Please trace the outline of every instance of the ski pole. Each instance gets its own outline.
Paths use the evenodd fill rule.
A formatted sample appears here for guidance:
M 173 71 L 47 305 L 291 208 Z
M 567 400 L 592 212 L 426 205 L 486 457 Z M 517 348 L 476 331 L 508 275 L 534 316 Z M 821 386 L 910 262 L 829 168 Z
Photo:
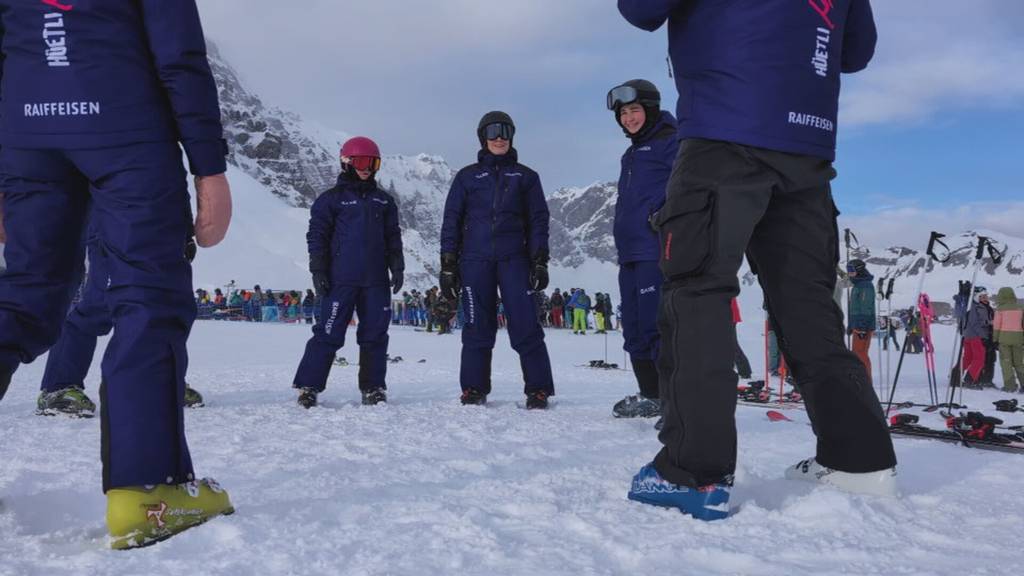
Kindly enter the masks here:
M 886 363 L 885 376 L 887 389 L 891 387 L 891 379 L 892 375 L 891 368 L 891 349 L 888 345 L 888 340 L 891 334 L 893 342 L 893 345 L 897 345 L 896 330 L 893 320 L 892 307 L 892 299 L 895 277 L 891 277 L 888 282 L 888 286 L 885 293 L 885 297 L 887 313 L 887 328 L 885 337 L 886 345 Z
M 889 390 L 889 396 L 886 411 L 886 418 L 888 418 L 892 406 L 895 393 L 901 370 L 906 353 L 908 337 L 904 342 L 898 362 L 894 379 Z M 909 311 L 910 315 L 908 320 L 912 323 L 914 316 L 914 310 L 912 307 Z M 907 328 L 908 336 L 909 334 L 909 324 Z
M 917 297 L 912 305 L 910 312 L 911 318 L 913 318 L 914 310 L 917 306 L 924 288 L 925 279 L 930 269 L 929 265 L 935 262 L 943 262 L 949 259 L 949 253 L 948 246 L 942 240 L 946 235 L 932 230 L 925 254 L 926 256 L 917 289 Z M 887 405 L 886 414 L 888 414 L 891 407 L 896 390 L 906 349 L 906 344 L 905 342 L 900 358 L 894 380 L 890 389 L 889 401 Z M 936 244 L 946 248 L 947 255 L 944 260 L 940 260 L 935 253 Z M 923 317 L 920 321 L 922 326 L 924 321 Z
M 769 317 L 766 303 L 765 302 L 764 311 L 764 360 L 765 358 L 764 367 L 764 382 L 767 384 L 770 380 L 770 363 L 769 340 L 769 332 L 770 328 L 769 323 Z
M 882 362 L 882 349 L 883 345 L 882 341 L 881 316 L 881 302 L 884 297 L 884 286 L 885 278 L 883 277 L 878 279 L 875 306 L 876 317 L 875 322 L 875 328 L 877 344 L 877 373 L 878 377 L 877 381 L 878 393 L 879 398 L 884 397 L 884 374 Z M 888 329 L 886 323 L 886 330 Z
M 849 268 L 851 245 L 851 241 L 856 242 L 859 248 L 859 241 L 849 227 L 844 230 L 844 240 L 846 252 L 846 261 L 845 263 L 847 271 Z M 846 292 L 846 305 L 847 303 L 846 320 L 847 324 L 849 323 L 851 306 L 851 284 L 847 281 Z M 852 334 L 847 334 L 847 348 L 852 350 L 853 346 L 853 338 Z
M 964 323 L 964 331 L 969 324 L 971 313 L 974 307 L 973 292 L 975 288 L 978 274 L 986 251 L 993 266 L 998 266 L 1002 261 L 1008 249 L 1007 245 L 1002 252 L 997 251 L 990 237 L 978 236 L 978 245 L 975 256 L 975 265 L 970 286 L 970 297 Z M 953 386 L 954 374 L 951 369 L 949 389 L 949 403 L 952 404 L 956 389 Z M 956 376 L 962 378 L 963 364 L 960 356 L 954 359 L 959 361 L 960 365 L 956 372 Z M 960 338 L 960 350 L 964 348 L 964 340 L 962 332 Z M 960 399 L 962 404 L 963 396 L 963 387 L 961 381 L 960 392 Z
M 975 254 L 974 267 L 966 296 L 966 311 L 961 329 L 955 339 L 954 351 L 955 355 L 951 359 L 951 364 L 947 387 L 947 393 L 948 403 L 953 404 L 957 387 L 961 387 L 961 400 L 963 387 L 962 374 L 965 368 L 962 359 L 963 351 L 965 344 L 964 332 L 970 324 L 974 303 L 973 293 L 975 288 L 978 274 L 989 242 L 989 238 L 979 235 Z

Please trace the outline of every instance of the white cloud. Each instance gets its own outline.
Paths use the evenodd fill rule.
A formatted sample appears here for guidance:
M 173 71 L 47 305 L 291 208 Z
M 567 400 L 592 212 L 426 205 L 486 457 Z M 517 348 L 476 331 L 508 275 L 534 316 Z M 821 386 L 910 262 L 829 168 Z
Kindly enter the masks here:
M 1024 201 L 988 202 L 967 203 L 960 206 L 931 208 L 915 205 L 877 211 L 871 213 L 840 217 L 840 228 L 851 228 L 863 244 L 870 246 L 887 246 L 900 245 L 920 250 L 926 244 L 931 231 L 937 231 L 951 236 L 969 230 L 995 232 L 1024 240 Z
M 875 58 L 868 70 L 849 79 L 842 100 L 841 122 L 847 126 L 918 121 L 930 118 L 941 112 L 966 109 L 1018 106 L 1024 95 L 1024 46 L 1018 23 L 1024 18 L 1024 2 L 1007 2 L 1003 0 L 936 0 L 888 1 L 873 3 L 880 36 Z
M 199 4 L 207 30 L 250 87 L 268 101 L 340 130 L 375 136 L 389 153 L 440 153 L 456 166 L 475 158 L 475 122 L 484 111 L 505 107 L 519 123 L 518 146 L 524 161 L 539 170 L 548 188 L 616 177 L 625 140 L 603 106 L 606 89 L 628 78 L 648 77 L 662 88 L 667 109 L 675 108 L 675 87 L 667 75 L 665 29 L 652 34 L 632 28 L 620 17 L 613 0 L 373 0 L 360 2 L 331 0 L 203 0 Z M 1024 19 L 1024 2 L 1017 0 L 875 0 L 873 4 L 881 36 L 877 57 L 866 72 L 845 79 L 842 125 L 916 122 L 954 110 L 1018 105 L 1024 98 L 1024 48 L 1018 27 Z

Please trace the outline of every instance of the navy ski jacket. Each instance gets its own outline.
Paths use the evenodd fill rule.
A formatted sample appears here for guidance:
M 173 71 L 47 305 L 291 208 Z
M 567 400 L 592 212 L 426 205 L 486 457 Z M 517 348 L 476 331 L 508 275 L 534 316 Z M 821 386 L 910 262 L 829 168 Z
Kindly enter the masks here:
M 644 261 L 658 261 L 660 248 L 658 236 L 652 229 L 649 223 L 650 216 L 661 208 L 665 201 L 667 185 L 678 149 L 675 119 L 669 112 L 662 112 L 659 121 L 634 139 L 633 145 L 622 156 L 614 225 L 614 237 L 620 264 Z
M 226 151 L 218 103 L 217 88 L 207 59 L 205 42 L 195 0 L 0 0 L 0 41 L 3 53 L 0 92 L 0 145 L 32 149 L 94 149 L 148 142 L 181 141 L 193 174 L 204 176 L 224 173 Z
M 479 153 L 477 163 L 464 168 L 456 175 L 446 200 L 441 235 L 441 252 L 459 255 L 460 259 L 494 261 L 529 258 L 548 251 L 550 214 L 538 173 L 519 163 L 516 151 L 512 149 L 505 156 L 496 156 L 484 150 Z
M 619 11 L 632 25 L 653 32 L 668 21 L 669 49 L 679 95 L 677 114 L 680 138 L 705 138 L 834 160 L 840 75 L 864 70 L 873 55 L 877 36 L 869 0 L 618 0 Z
M 343 286 L 365 287 L 389 284 L 389 263 L 396 260 L 404 270 L 403 250 L 397 205 L 391 196 L 379 189 L 374 181 L 353 181 L 342 175 L 335 187 L 321 194 L 313 204 L 307 237 L 308 250 L 312 260 L 329 262 L 332 287 Z

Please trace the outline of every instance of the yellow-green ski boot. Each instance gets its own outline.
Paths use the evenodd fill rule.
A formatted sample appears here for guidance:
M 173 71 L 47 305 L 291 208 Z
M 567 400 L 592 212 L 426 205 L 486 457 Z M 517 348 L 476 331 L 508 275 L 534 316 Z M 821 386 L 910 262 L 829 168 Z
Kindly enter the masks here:
M 175 485 L 117 488 L 108 491 L 107 522 L 113 549 L 122 550 L 152 545 L 219 515 L 228 515 L 234 512 L 227 493 L 211 478 Z
M 92 418 L 95 414 L 96 406 L 83 390 L 76 387 L 71 387 L 53 392 L 41 392 L 37 400 L 37 415 L 51 416 L 62 414 L 74 417 L 85 418 Z

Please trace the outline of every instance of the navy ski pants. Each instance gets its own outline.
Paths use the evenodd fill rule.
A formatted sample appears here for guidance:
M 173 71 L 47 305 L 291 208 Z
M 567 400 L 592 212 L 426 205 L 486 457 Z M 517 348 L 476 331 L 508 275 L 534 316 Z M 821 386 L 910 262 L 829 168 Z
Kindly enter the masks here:
M 334 287 L 328 296 L 321 299 L 321 309 L 319 318 L 313 328 L 313 337 L 308 341 L 292 386 L 299 389 L 308 388 L 323 393 L 337 351 L 344 346 L 346 333 L 354 312 L 358 314 L 357 341 L 360 348 L 359 365 L 359 389 L 364 392 L 386 388 L 387 357 L 389 338 L 388 334 L 391 318 L 391 294 L 387 285 L 367 287 L 345 286 Z
M 462 334 L 462 349 L 460 379 L 462 390 L 475 389 L 487 395 L 491 390 L 491 360 L 497 332 L 497 300 L 499 287 L 507 321 L 509 337 L 513 348 L 519 355 L 525 383 L 525 392 L 541 391 L 554 395 L 552 372 L 543 329 L 539 321 L 534 298 L 529 286 L 529 263 L 525 258 L 498 262 L 471 260 L 461 261 L 462 299 L 465 321 Z
M 629 353 L 632 360 L 656 360 L 660 346 L 660 338 L 657 321 L 663 277 L 657 261 L 621 263 L 619 273 L 619 283 L 621 298 L 621 321 L 624 339 L 624 350 Z
M 105 299 L 105 289 L 109 276 L 105 260 L 97 243 L 90 243 L 88 248 L 89 262 L 88 278 L 82 290 L 81 299 L 72 308 L 65 320 L 56 344 L 50 349 L 41 386 L 42 392 L 54 392 L 71 387 L 84 388 L 84 381 L 93 360 L 98 338 L 111 332 L 113 325 Z
M 30 362 L 55 344 L 80 275 L 82 234 L 90 214 L 108 267 L 105 297 L 114 331 L 102 363 L 101 416 L 104 491 L 116 487 L 185 482 L 194 476 L 184 432 L 183 409 L 187 355 L 185 344 L 197 310 L 191 293 L 191 268 L 183 253 L 190 211 L 186 175 L 177 143 L 163 142 L 93 150 L 25 150 L 6 147 L 0 150 L 0 183 L 5 193 L 5 223 L 8 233 L 5 255 L 8 271 L 0 277 L 0 370 L 14 371 L 19 364 Z

